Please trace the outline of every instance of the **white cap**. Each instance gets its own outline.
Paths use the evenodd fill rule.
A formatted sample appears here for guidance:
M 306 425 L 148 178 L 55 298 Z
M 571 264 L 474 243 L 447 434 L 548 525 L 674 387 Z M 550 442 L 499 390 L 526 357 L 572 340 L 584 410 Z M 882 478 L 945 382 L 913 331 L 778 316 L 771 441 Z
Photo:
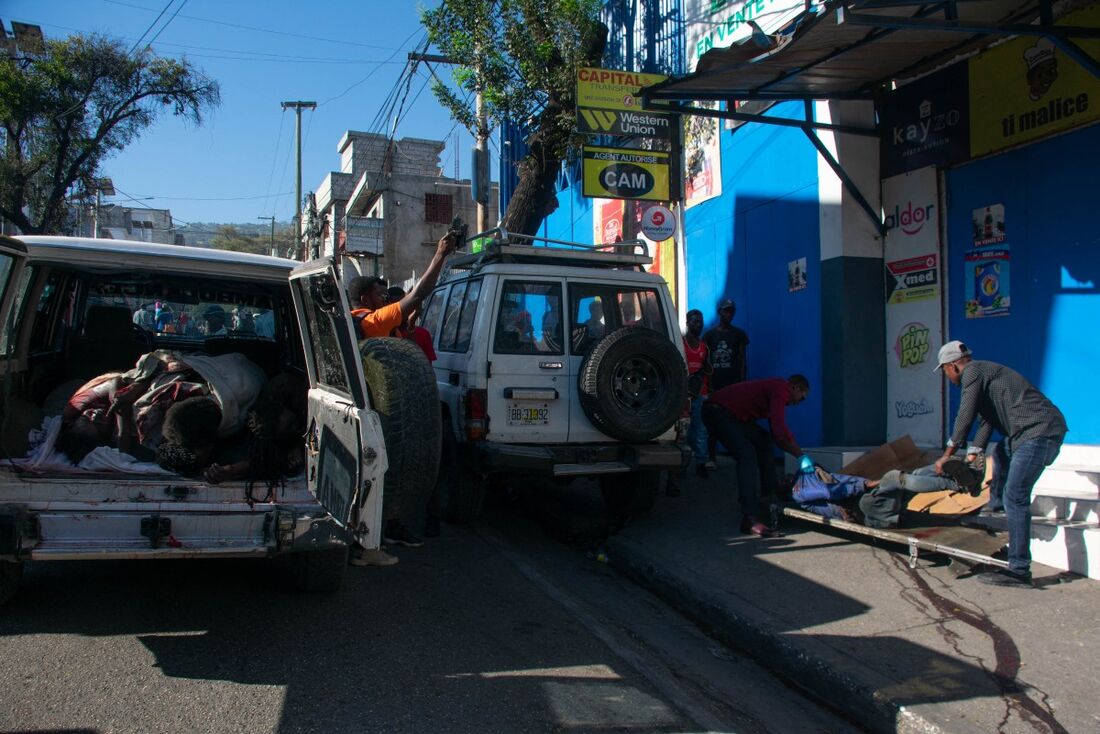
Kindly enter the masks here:
M 938 371 L 945 365 L 972 354 L 971 350 L 962 342 L 957 340 L 953 340 L 944 344 L 940 349 L 938 353 L 938 363 L 933 371 Z

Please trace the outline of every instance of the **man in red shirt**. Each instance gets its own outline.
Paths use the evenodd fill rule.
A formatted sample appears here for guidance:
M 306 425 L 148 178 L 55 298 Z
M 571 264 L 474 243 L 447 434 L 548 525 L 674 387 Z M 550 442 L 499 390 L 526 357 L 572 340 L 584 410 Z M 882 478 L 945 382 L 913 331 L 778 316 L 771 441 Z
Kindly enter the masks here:
M 766 494 L 776 495 L 777 480 L 774 468 L 772 448 L 773 443 L 786 452 L 798 457 L 802 450 L 785 422 L 786 407 L 802 402 L 808 396 L 809 384 L 806 377 L 796 374 L 787 379 L 771 378 L 733 384 L 710 393 L 703 407 L 703 420 L 709 434 L 723 443 L 737 460 L 737 482 L 742 515 L 741 531 L 764 537 L 774 532 L 757 518 L 757 508 L 762 484 Z M 756 423 L 761 419 L 768 419 L 770 434 Z
M 708 378 L 712 371 L 707 344 L 700 338 L 704 324 L 702 311 L 693 309 L 686 313 L 686 333 L 683 338 L 685 355 L 689 377 L 690 413 L 690 421 L 687 436 L 687 442 L 692 451 L 696 466 L 696 474 L 704 479 L 707 475 L 708 453 L 707 449 L 708 435 L 702 420 L 702 409 L 708 390 Z
M 408 294 L 395 303 L 388 303 L 386 281 L 376 276 L 360 276 L 352 279 L 347 287 L 352 309 L 351 314 L 359 323 L 361 338 L 389 336 L 404 320 L 404 315 L 414 311 L 435 286 L 447 256 L 454 252 L 457 239 L 455 231 L 449 231 L 439 241 L 432 259 L 424 273 Z

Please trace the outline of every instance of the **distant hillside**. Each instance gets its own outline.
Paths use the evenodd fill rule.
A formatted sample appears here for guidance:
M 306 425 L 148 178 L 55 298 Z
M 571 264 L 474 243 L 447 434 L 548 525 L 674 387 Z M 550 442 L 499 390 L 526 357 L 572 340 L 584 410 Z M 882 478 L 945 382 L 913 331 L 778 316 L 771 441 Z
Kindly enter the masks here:
M 185 237 L 186 244 L 193 246 L 210 247 L 213 239 L 223 227 L 234 227 L 239 234 L 252 237 L 269 237 L 271 230 L 269 223 L 259 222 L 235 223 L 213 223 L 198 222 L 178 227 L 177 231 Z M 281 222 L 276 220 L 276 236 L 282 230 L 291 227 L 291 222 Z

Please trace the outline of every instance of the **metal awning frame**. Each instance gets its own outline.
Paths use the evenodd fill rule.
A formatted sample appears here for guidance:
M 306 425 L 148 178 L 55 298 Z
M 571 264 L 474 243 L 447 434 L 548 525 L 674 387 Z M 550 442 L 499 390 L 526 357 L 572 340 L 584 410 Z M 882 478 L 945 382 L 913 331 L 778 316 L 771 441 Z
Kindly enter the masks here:
M 818 100 L 859 100 L 876 102 L 889 80 L 918 72 L 917 66 L 931 66 L 938 59 L 950 58 L 984 36 L 1005 38 L 1022 35 L 1045 37 L 1096 77 L 1100 79 L 1100 61 L 1076 44 L 1073 39 L 1100 39 L 1100 28 L 1054 25 L 1052 0 L 1038 0 L 1038 24 L 1009 23 L 988 24 L 959 21 L 957 4 L 982 0 L 947 0 L 931 3 L 914 0 L 850 0 L 836 4 L 837 22 L 873 28 L 869 34 L 854 43 L 835 49 L 810 63 L 789 70 L 772 80 L 754 88 L 721 92 L 692 92 L 690 98 L 697 101 L 725 101 L 729 110 L 714 110 L 683 103 L 670 93 L 660 94 L 664 88 L 675 85 L 677 80 L 670 80 L 641 91 L 642 107 L 646 111 L 680 113 L 738 121 L 800 128 L 873 223 L 880 236 L 885 237 L 885 225 L 880 214 L 870 204 L 867 198 L 817 135 L 818 130 L 837 133 L 877 137 L 881 134 L 877 125 L 869 128 L 818 122 L 814 120 L 812 102 Z M 827 94 L 769 91 L 775 85 L 792 79 L 826 62 L 902 30 L 930 30 L 966 34 L 966 38 L 907 68 L 895 71 L 884 78 L 868 81 L 860 90 Z M 803 101 L 806 117 L 801 120 L 734 111 L 740 101 L 789 101 Z M 919 6 L 920 10 L 915 15 L 892 17 L 859 11 Z M 826 12 L 807 22 L 814 24 L 825 22 Z M 943 12 L 943 20 L 928 17 Z

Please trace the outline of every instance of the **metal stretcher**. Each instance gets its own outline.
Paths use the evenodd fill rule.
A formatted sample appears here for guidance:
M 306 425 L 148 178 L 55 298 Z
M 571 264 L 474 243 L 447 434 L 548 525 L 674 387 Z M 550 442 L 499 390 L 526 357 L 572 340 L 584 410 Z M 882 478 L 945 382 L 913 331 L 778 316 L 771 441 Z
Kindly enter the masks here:
M 959 524 L 955 519 L 944 516 L 946 522 L 942 525 L 891 529 L 878 529 L 843 520 L 829 519 L 791 505 L 772 505 L 772 525 L 777 528 L 781 516 L 818 524 L 856 535 L 874 538 L 901 545 L 907 545 L 909 550 L 909 567 L 915 569 L 920 550 L 947 556 L 972 566 L 979 564 L 1002 568 L 1008 568 L 1008 562 L 991 556 L 1007 542 L 1007 534 L 985 526 Z

